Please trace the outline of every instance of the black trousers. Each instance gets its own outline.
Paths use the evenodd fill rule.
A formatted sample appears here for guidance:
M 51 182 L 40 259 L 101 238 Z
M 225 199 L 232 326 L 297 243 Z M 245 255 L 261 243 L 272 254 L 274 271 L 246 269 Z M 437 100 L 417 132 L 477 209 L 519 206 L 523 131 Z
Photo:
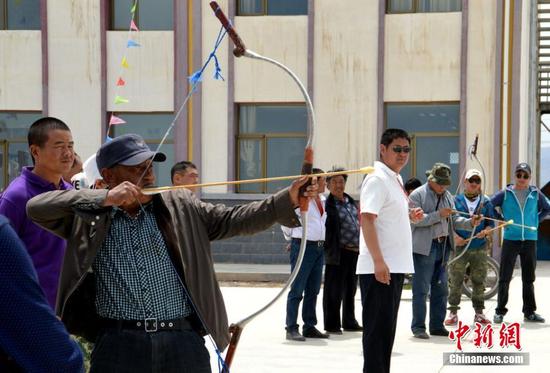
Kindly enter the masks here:
M 325 265 L 325 271 L 323 297 L 323 303 L 324 325 L 325 330 L 339 330 L 343 325 L 343 328 L 352 328 L 357 327 L 358 323 L 355 317 L 355 309 L 354 304 L 357 288 L 358 278 L 356 272 L 358 253 L 350 250 L 342 249 L 341 254 L 340 265 Z M 340 317 L 340 310 L 342 307 L 342 317 Z
M 529 315 L 536 311 L 536 304 L 534 291 L 534 287 L 536 263 L 536 241 L 532 240 L 521 241 L 511 240 L 503 240 L 500 264 L 497 307 L 495 311 L 497 314 L 504 315 L 509 311 L 506 307 L 508 301 L 509 285 L 512 278 L 515 263 L 518 255 L 520 256 L 523 292 L 523 306 L 522 310 L 525 315 Z
M 390 372 L 391 355 L 396 331 L 397 319 L 404 278 L 404 274 L 391 274 L 390 286 L 381 283 L 376 280 L 374 274 L 367 274 L 359 276 L 361 290 L 363 313 L 363 349 L 364 363 L 363 372 L 374 373 L 386 373 Z
M 183 372 L 192 373 L 211 373 L 209 353 L 204 344 L 204 339 L 192 330 L 161 331 L 153 333 L 135 330 L 106 329 L 101 333 L 96 342 L 91 358 L 91 373 L 119 373 L 123 372 L 134 373 L 144 372 L 153 373 Z

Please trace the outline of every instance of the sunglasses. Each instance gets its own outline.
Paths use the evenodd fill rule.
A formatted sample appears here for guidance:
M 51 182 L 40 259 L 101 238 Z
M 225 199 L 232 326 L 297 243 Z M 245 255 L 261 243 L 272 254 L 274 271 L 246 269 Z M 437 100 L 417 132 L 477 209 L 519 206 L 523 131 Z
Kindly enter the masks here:
M 394 152 L 399 153 L 405 152 L 403 153 L 409 153 L 412 149 L 411 147 L 407 146 L 401 147 L 403 146 L 393 146 L 392 149 Z
M 479 178 L 473 178 L 473 177 L 467 180 L 469 181 L 467 182 L 477 184 L 481 184 L 481 179 Z
M 526 180 L 530 178 L 530 175 L 529 175 L 525 173 L 519 172 L 515 174 L 516 178 L 521 179 L 521 178 L 526 179 Z

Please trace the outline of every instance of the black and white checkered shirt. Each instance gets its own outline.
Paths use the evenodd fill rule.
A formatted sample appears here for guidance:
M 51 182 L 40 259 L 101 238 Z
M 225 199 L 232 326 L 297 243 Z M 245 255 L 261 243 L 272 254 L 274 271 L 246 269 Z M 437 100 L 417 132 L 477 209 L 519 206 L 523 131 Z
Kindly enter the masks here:
M 102 317 L 123 320 L 142 320 L 146 318 L 156 318 L 162 320 L 176 319 L 187 316 L 192 312 L 184 287 L 169 256 L 168 250 L 162 234 L 158 228 L 153 211 L 153 201 L 145 206 L 134 218 L 122 210 L 114 207 L 112 214 L 112 224 L 92 266 L 96 276 L 96 307 L 98 315 Z
M 358 212 L 357 208 L 354 204 L 350 202 L 348 198 L 344 196 L 344 202 L 336 199 L 336 206 L 340 220 L 340 246 L 348 246 L 359 247 L 359 237 L 360 233 L 359 229 Z

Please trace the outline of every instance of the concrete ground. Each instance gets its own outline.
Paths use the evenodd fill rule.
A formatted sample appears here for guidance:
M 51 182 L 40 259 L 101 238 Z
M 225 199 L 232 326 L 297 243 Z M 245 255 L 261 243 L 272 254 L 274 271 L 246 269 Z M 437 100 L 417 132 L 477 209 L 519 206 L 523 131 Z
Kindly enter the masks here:
M 510 288 L 509 312 L 504 323 L 520 322 L 520 334 L 521 352 L 529 353 L 529 366 L 443 366 L 443 353 L 456 352 L 456 343 L 445 337 L 432 337 L 428 340 L 419 340 L 412 337 L 410 323 L 412 317 L 411 290 L 403 290 L 392 360 L 392 372 L 489 372 L 497 369 L 508 372 L 550 372 L 550 349 L 547 344 L 550 337 L 550 297 L 547 292 L 550 287 L 550 262 L 539 261 L 535 286 L 539 313 L 549 320 L 544 324 L 523 323 L 520 271 L 516 270 Z M 339 336 L 332 335 L 328 340 L 309 339 L 305 342 L 286 342 L 284 329 L 286 292 L 278 302 L 247 325 L 244 329 L 233 362 L 231 372 L 358 372 L 362 370 L 363 360 L 362 356 L 361 333 L 345 333 Z M 270 300 L 280 291 L 281 287 L 242 287 L 230 285 L 222 287 L 230 322 L 234 322 L 247 316 Z M 274 267 L 232 265 L 216 266 L 219 273 L 249 273 L 245 278 L 250 281 L 251 273 L 267 273 L 268 277 L 285 272 L 284 266 Z M 493 341 L 494 347 L 489 350 L 485 348 L 479 349 L 473 345 L 473 331 L 463 341 L 463 352 L 518 352 L 515 347 L 500 348 L 499 326 L 494 326 Z M 469 325 L 473 324 L 473 311 L 469 298 L 463 298 L 463 309 L 459 311 L 459 318 Z M 486 302 L 486 315 L 492 319 L 496 305 L 496 297 Z M 206 341 L 213 361 L 213 372 L 218 372 L 211 341 Z M 321 293 L 318 300 L 319 330 L 323 329 L 322 320 Z M 356 303 L 357 320 L 361 320 L 361 304 L 358 290 Z M 257 274 L 255 278 L 263 278 Z

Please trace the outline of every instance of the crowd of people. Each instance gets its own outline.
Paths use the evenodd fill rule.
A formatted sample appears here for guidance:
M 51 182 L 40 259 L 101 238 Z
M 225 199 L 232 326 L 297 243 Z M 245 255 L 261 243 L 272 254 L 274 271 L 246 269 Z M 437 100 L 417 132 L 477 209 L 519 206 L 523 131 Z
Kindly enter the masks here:
M 200 201 L 192 185 L 199 183 L 198 166 L 188 161 L 177 162 L 171 169 L 172 184 L 192 186 L 150 196 L 141 190 L 155 185 L 154 163 L 167 160 L 163 152 L 153 152 L 139 135 L 129 134 L 116 137 L 83 162 L 75 152 L 70 128 L 58 118 L 46 117 L 33 122 L 27 135 L 33 166 L 26 166 L 0 197 L 0 267 L 1 284 L 0 369 L 12 369 L 79 372 L 83 370 L 82 352 L 69 333 L 93 344 L 90 372 L 161 370 L 167 372 L 210 372 L 210 359 L 202 337 L 209 334 L 220 351 L 228 345 L 230 336 L 225 306 L 214 271 L 210 242 L 228 237 L 253 234 L 279 223 L 286 238 L 291 269 L 296 268 L 303 232 L 298 208 L 300 199 L 309 199 L 307 238 L 302 264 L 288 294 L 286 309 L 286 340 L 302 342 L 309 338 L 329 338 L 331 334 L 362 333 L 364 372 L 389 372 L 404 278 L 413 273 L 411 334 L 418 339 L 449 335 L 448 328 L 458 324 L 463 276 L 469 266 L 472 285 L 473 322 L 491 324 L 484 312 L 484 292 L 491 235 L 498 220 L 522 222 L 518 224 L 504 224 L 497 307 L 492 322 L 502 323 L 507 312 L 509 285 L 518 254 L 521 260 L 525 322 L 545 322 L 537 310 L 534 291 L 537 231 L 533 229 L 550 211 L 548 199 L 531 183 L 531 166 L 522 162 L 515 167 L 514 183 L 490 197 L 482 194 L 483 173 L 470 168 L 463 177 L 463 192 L 454 196 L 447 190 L 451 182 L 451 168 L 440 162 L 427 171 L 426 183 L 414 178 L 404 182 L 399 172 L 408 164 L 412 138 L 401 129 L 386 129 L 379 142 L 379 160 L 374 165 L 374 172 L 364 177 L 358 201 L 345 191 L 348 178 L 345 174 L 314 178 L 310 185 L 305 176 L 267 199 L 233 207 Z M 323 282 L 323 328 L 317 327 L 316 302 Z M 361 323 L 356 319 L 355 301 L 358 283 L 361 297 Z M 298 314 L 302 302 L 302 328 L 300 333 Z

